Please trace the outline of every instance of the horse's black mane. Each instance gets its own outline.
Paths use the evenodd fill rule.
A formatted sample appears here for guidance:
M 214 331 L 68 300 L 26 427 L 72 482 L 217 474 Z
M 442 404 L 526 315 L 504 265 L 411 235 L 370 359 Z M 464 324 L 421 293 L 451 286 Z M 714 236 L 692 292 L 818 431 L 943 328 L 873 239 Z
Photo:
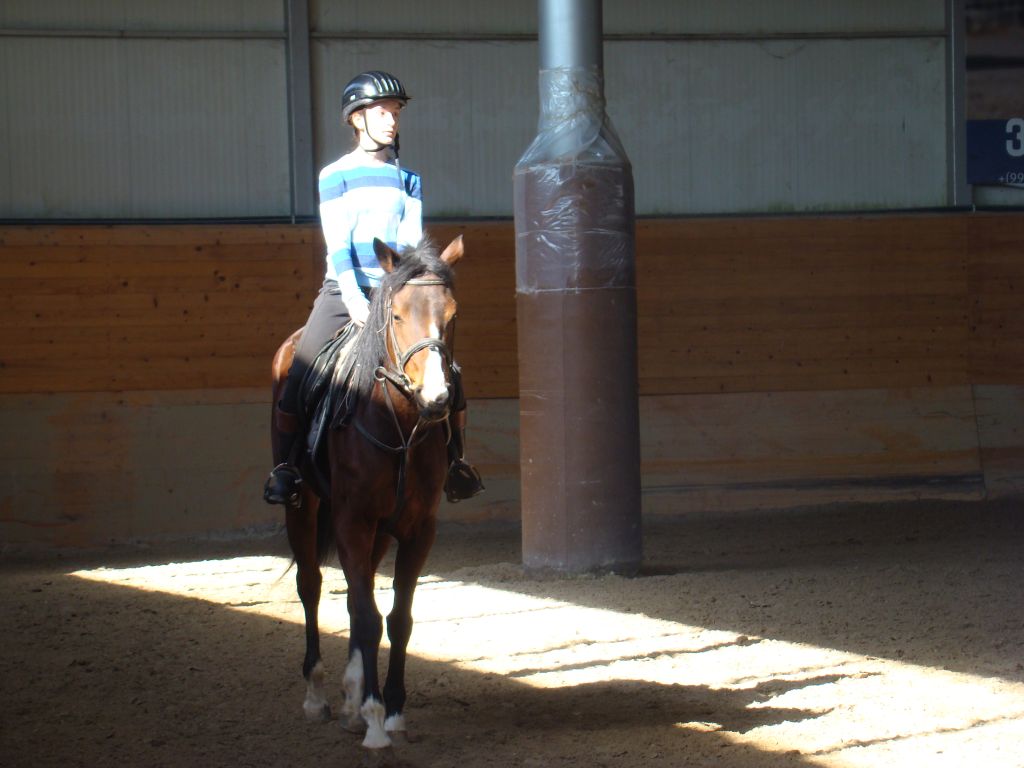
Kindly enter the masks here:
M 439 258 L 437 247 L 427 238 L 423 238 L 417 246 L 403 249 L 398 263 L 391 273 L 386 273 L 380 285 L 371 294 L 368 319 L 365 326 L 356 337 L 350 359 L 355 366 L 350 381 L 350 390 L 357 396 L 369 396 L 375 384 L 374 373 L 376 368 L 387 361 L 386 331 L 389 320 L 390 296 L 411 280 L 429 273 L 444 281 L 446 286 L 452 287 L 454 277 L 452 269 Z

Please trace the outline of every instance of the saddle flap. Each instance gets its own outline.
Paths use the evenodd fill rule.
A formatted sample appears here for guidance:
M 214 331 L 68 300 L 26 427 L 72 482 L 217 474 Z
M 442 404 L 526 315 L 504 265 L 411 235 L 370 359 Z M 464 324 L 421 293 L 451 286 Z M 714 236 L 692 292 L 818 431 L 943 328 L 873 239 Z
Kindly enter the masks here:
M 346 385 L 352 369 L 349 353 L 358 331 L 358 325 L 350 323 L 323 347 L 305 374 L 299 392 L 299 410 L 306 432 L 306 442 L 309 455 L 315 459 L 323 434 L 329 425 L 339 420 L 335 415 L 344 400 Z

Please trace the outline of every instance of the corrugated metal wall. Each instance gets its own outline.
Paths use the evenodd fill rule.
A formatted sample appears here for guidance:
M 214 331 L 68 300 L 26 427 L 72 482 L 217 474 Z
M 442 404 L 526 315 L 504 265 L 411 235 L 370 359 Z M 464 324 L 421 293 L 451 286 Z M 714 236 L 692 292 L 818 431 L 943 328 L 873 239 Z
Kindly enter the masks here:
M 280 216 L 289 208 L 288 142 L 283 7 L 279 0 L 159 3 L 160 2 L 5 2 L 0 7 L 0 95 L 4 119 L 0 121 L 5 160 L 0 163 L 0 218 L 186 218 Z
M 875 209 L 944 206 L 947 201 L 944 3 L 934 0 L 901 3 L 867 2 L 660 2 L 636 3 L 608 0 L 605 5 L 605 56 L 609 112 L 634 165 L 638 214 Z M 430 3 L 396 2 L 386 15 L 361 4 L 319 1 L 313 3 L 315 100 L 322 107 L 317 119 L 316 163 L 323 165 L 348 147 L 351 135 L 338 129 L 335 105 L 346 79 L 364 67 L 386 68 L 400 75 L 417 98 L 404 115 L 402 144 L 404 161 L 424 174 L 428 216 L 507 216 L 511 214 L 511 169 L 535 133 L 537 114 L 536 2 L 529 1 L 494 8 L 473 2 Z
M 610 114 L 633 160 L 639 214 L 915 208 L 948 204 L 945 0 L 786 2 L 666 0 L 639 3 L 605 0 L 607 94 Z M 62 0 L 41 4 L 10 0 L 0 7 L 0 99 L 6 117 L 0 124 L 6 162 L 0 162 L 0 218 L 187 218 L 289 216 L 290 210 L 286 43 L 282 0 L 159 3 L 122 0 L 84 4 Z M 403 122 L 403 162 L 424 174 L 427 216 L 511 216 L 511 169 L 535 132 L 537 110 L 536 1 L 492 5 L 462 0 L 426 3 L 396 0 L 385 7 L 351 0 L 310 0 L 313 124 L 317 168 L 347 149 L 351 135 L 338 124 L 338 97 L 347 78 L 366 68 L 386 68 L 401 76 L 415 97 Z

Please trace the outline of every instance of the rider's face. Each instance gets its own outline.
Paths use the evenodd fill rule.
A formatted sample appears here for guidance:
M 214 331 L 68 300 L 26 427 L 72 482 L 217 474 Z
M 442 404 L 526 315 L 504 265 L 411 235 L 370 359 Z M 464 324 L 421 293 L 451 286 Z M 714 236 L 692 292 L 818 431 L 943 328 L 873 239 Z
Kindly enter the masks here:
M 388 99 L 372 103 L 352 116 L 353 125 L 361 134 L 368 133 L 370 138 L 379 144 L 387 145 L 393 143 L 399 128 L 399 113 L 403 105 L 398 100 Z

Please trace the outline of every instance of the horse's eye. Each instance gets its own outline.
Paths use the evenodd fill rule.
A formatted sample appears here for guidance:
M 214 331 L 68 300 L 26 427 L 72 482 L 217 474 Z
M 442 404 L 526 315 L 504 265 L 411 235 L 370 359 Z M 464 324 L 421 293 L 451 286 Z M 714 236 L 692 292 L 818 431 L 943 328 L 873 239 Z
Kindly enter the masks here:
M 403 320 L 401 316 L 397 314 L 393 314 L 393 321 L 399 324 L 403 322 Z

